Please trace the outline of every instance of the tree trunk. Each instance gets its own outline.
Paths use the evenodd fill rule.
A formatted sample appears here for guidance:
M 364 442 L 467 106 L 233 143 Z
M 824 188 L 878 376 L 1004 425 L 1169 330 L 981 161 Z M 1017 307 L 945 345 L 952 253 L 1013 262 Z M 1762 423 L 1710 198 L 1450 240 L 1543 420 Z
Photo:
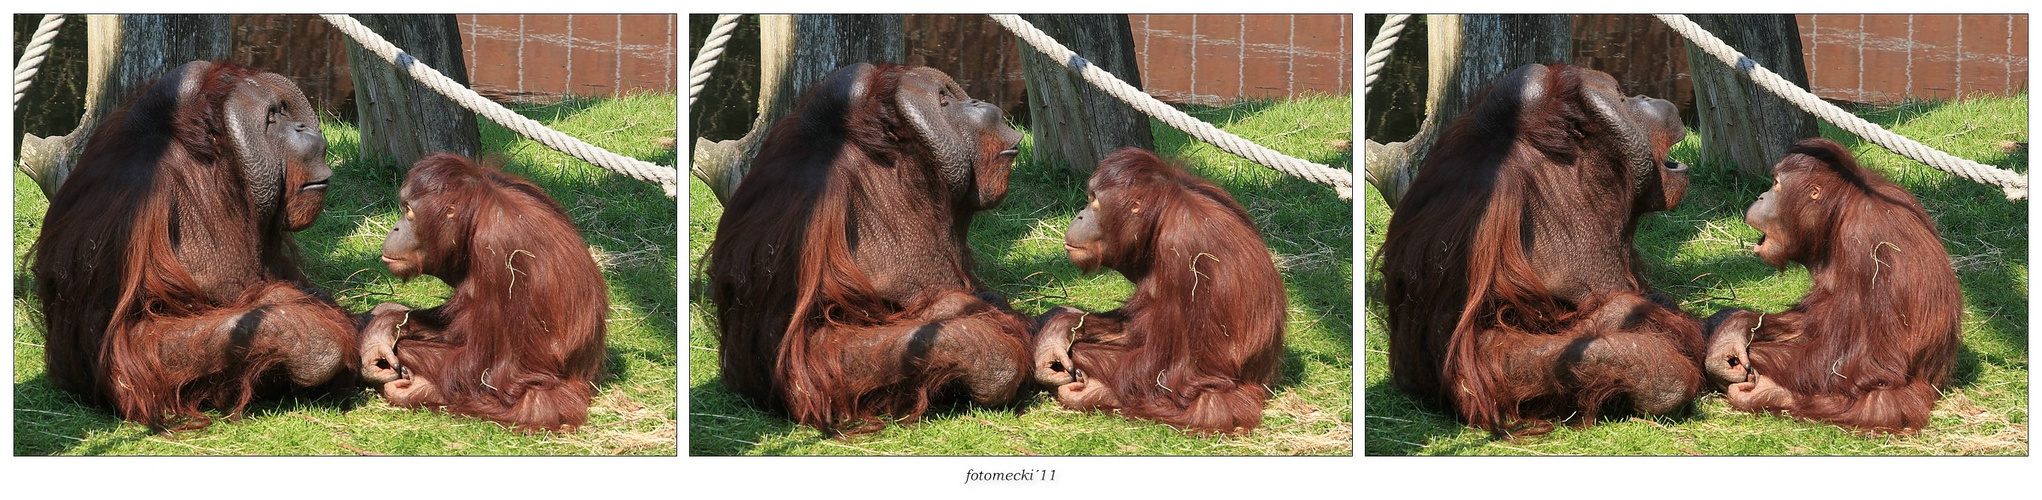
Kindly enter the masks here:
M 750 132 L 735 140 L 713 141 L 697 137 L 692 157 L 691 173 L 706 183 L 720 202 L 727 199 L 744 177 L 768 128 L 790 109 L 801 92 L 843 66 L 860 62 L 900 61 L 903 57 L 902 20 L 900 15 L 761 15 L 759 112 Z
M 1756 85 L 1735 70 L 1689 44 L 1687 52 L 1694 81 L 1697 121 L 1703 163 L 1727 162 L 1746 172 L 1769 176 L 1771 167 L 1795 141 L 1819 134 L 1815 117 Z M 1759 65 L 1806 89 L 1808 81 L 1796 19 L 1794 15 L 1690 15 L 1690 19 Z
M 1445 126 L 1461 114 L 1474 94 L 1493 80 L 1524 64 L 1564 62 L 1571 51 L 1570 16 L 1558 15 L 1427 15 L 1428 39 L 1428 85 L 1425 117 L 1416 136 L 1407 142 L 1364 145 L 1366 178 L 1393 210 L 1410 185 Z
M 1029 131 L 1033 136 L 1032 156 L 1037 165 L 1049 165 L 1060 159 L 1082 177 L 1088 177 L 1099 162 L 1116 150 L 1128 146 L 1155 149 L 1148 117 L 1127 104 L 1097 88 L 1063 66 L 1031 48 L 1026 48 L 1021 52 L 1031 120 Z M 1038 15 L 1021 16 L 1093 64 L 1139 89 L 1142 85 L 1127 15 Z
M 353 85 L 356 90 L 357 122 L 360 135 L 360 156 L 371 163 L 389 162 L 383 164 L 401 173 L 420 158 L 430 153 L 447 152 L 473 157 L 479 149 L 479 133 L 475 115 L 452 100 L 426 87 L 349 39 L 347 49 Z M 356 19 L 423 64 L 466 86 L 469 81 L 462 53 L 457 20 L 454 15 L 355 15 Z M 509 54 L 488 54 L 483 57 L 513 57 Z
M 134 90 L 153 81 L 175 67 L 194 60 L 225 60 L 231 51 L 229 17 L 224 15 L 87 15 L 87 56 L 86 107 L 78 127 L 67 135 L 44 138 L 28 135 L 23 137 L 18 168 L 36 182 L 46 197 L 52 195 L 68 176 L 92 131 L 103 117 L 119 107 Z

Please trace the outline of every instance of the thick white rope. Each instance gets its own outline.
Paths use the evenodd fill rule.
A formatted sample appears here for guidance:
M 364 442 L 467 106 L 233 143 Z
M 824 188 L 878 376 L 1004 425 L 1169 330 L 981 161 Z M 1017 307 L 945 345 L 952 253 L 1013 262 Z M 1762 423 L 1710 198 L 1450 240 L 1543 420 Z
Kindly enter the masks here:
M 676 169 L 620 155 L 549 128 L 487 99 L 420 62 L 389 43 L 382 37 L 347 15 L 320 15 L 327 21 L 363 47 L 396 67 L 424 85 L 469 110 L 548 147 L 632 178 L 658 184 L 668 197 L 676 197 L 678 188 Z
M 742 15 L 726 14 L 718 17 L 690 69 L 689 105 L 693 105 L 709 79 L 736 27 Z
M 1378 79 L 1380 71 L 1385 65 L 1391 55 L 1395 43 L 1399 40 L 1401 32 L 1406 28 L 1406 22 L 1411 15 L 1394 14 L 1386 16 L 1384 21 L 1366 53 L 1364 71 L 1364 97 L 1372 88 L 1372 83 Z
M 1819 118 L 1898 154 L 1965 179 L 2002 188 L 2009 201 L 2027 198 L 2027 179 L 2025 174 L 2001 169 L 1954 156 L 1887 130 L 1820 99 L 1746 57 L 1682 15 L 1655 15 L 1658 19 L 1685 37 L 1698 48 L 1746 76 L 1759 86 Z
M 1285 155 L 1242 138 L 1182 112 L 1135 88 L 1079 56 L 1017 15 L 990 15 L 992 19 L 1041 52 L 1100 89 L 1146 114 L 1230 153 L 1287 174 L 1332 187 L 1342 201 L 1351 201 L 1352 172 L 1332 168 Z
M 44 16 L 19 60 L 14 75 L 14 94 L 13 101 L 17 107 L 39 71 L 39 65 L 43 61 L 64 21 L 63 14 L 50 14 Z

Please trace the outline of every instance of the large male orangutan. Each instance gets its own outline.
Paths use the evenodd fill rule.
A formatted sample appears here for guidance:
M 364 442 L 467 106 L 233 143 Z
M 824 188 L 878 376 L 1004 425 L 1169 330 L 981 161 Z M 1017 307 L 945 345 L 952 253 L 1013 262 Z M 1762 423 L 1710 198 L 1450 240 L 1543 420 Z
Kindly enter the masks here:
M 1610 402 L 1654 416 L 1682 410 L 1701 387 L 1699 324 L 1653 292 L 1640 278 L 1643 262 L 1631 241 L 1641 215 L 1674 207 L 1686 191 L 1686 168 L 1667 159 L 1669 148 L 1686 134 L 1675 108 L 1665 100 L 1622 96 L 1608 74 L 1564 65 L 1529 65 L 1493 82 L 1446 131 L 1391 219 L 1382 255 L 1392 378 L 1400 390 L 1453 412 L 1470 425 L 1498 434 L 1527 435 L 1550 431 L 1550 420 L 1577 416 L 1585 426 Z
M 1028 373 L 1027 321 L 1007 310 L 1005 301 L 973 276 L 966 232 L 973 214 L 996 206 L 1003 198 L 1021 134 L 1006 124 L 998 106 L 972 99 L 944 73 L 924 67 L 858 64 L 840 69 L 804 93 L 790 115 L 775 122 L 748 174 L 729 199 L 709 252 L 710 298 L 715 304 L 723 382 L 750 401 L 832 434 L 866 432 L 884 427 L 881 415 L 913 421 L 936 399 L 955 393 L 985 406 L 1010 404 Z
M 256 395 L 325 384 L 355 365 L 353 332 L 345 313 L 307 282 L 296 264 L 295 246 L 287 233 L 310 227 L 322 209 L 327 183 L 326 146 L 313 107 L 288 78 L 227 63 L 192 62 L 178 67 L 141 91 L 124 107 L 107 117 L 91 135 L 74 171 L 51 198 L 31 264 L 46 326 L 45 353 L 52 385 L 111 408 L 122 418 L 162 430 L 195 430 L 211 423 L 199 408 L 205 403 L 235 418 Z

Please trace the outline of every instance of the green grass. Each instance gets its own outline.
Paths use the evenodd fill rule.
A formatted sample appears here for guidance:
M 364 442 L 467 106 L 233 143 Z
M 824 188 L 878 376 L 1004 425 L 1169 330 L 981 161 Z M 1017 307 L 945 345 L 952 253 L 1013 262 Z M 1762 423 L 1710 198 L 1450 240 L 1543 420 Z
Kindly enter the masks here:
M 1585 429 L 1562 427 L 1549 435 L 1515 442 L 1494 439 L 1399 392 L 1390 382 L 1381 302 L 1371 299 L 1367 307 L 1365 346 L 1365 455 L 1492 455 L 1778 455 L 2021 455 L 2028 454 L 2027 201 L 2007 201 L 1998 189 L 1964 180 L 1899 156 L 1824 124 L 1821 133 L 1850 147 L 1861 162 L 1912 191 L 1939 225 L 1964 293 L 1963 341 L 1951 386 L 1935 408 L 1928 428 L 1909 436 L 1858 434 L 1831 425 L 1731 411 L 1719 391 L 1702 394 L 1690 415 L 1663 419 L 1613 415 Z M 1769 178 L 1737 172 L 1726 164 L 1695 165 L 1686 197 L 1675 210 L 1646 216 L 1635 240 L 1648 265 L 1646 280 L 1682 303 L 1685 310 L 1702 317 L 1732 305 L 1777 313 L 1798 301 L 1809 289 L 1807 270 L 1795 265 L 1782 274 L 1748 253 L 1759 232 L 1743 224 L 1742 211 L 1772 183 Z M 1913 102 L 1898 107 L 1860 111 L 1860 116 L 1957 156 L 2016 171 L 2027 171 L 2027 95 L 1979 97 L 1959 102 Z M 1381 245 L 1391 213 L 1379 194 L 1370 192 L 1365 212 L 1369 261 L 1365 297 L 1379 296 L 1382 277 L 1373 252 Z M 1674 158 L 1692 163 L 1699 155 L 1693 134 L 1673 151 Z
M 676 454 L 677 373 L 677 203 L 654 185 L 630 179 L 548 149 L 484 120 L 481 126 L 482 152 L 505 162 L 504 169 L 536 182 L 564 207 L 594 251 L 609 285 L 608 375 L 594 399 L 588 424 L 572 434 L 526 435 L 484 420 L 392 407 L 370 390 L 323 398 L 257 402 L 238 423 L 219 418 L 207 429 L 165 437 L 51 386 L 45 376 L 42 317 L 27 267 L 19 264 L 14 278 L 15 454 L 328 455 L 343 454 L 500 455 L 609 454 Z M 306 274 L 350 311 L 363 311 L 384 300 L 425 308 L 442 303 L 451 290 L 436 278 L 422 277 L 405 284 L 390 274 L 378 260 L 383 237 L 398 217 L 395 197 L 406 167 L 358 158 L 359 133 L 349 124 L 324 122 L 334 176 L 324 212 L 316 225 L 296 235 Z M 638 95 L 614 99 L 579 99 L 519 109 L 525 116 L 623 155 L 667 165 L 674 163 L 676 97 L 669 95 Z M 15 257 L 22 264 L 40 231 L 48 200 L 24 174 L 14 173 Z
M 1229 191 L 1250 213 L 1275 255 L 1288 292 L 1289 314 L 1283 375 L 1266 410 L 1263 426 L 1247 436 L 1207 438 L 1186 435 L 1166 425 L 1064 410 L 1042 392 L 1030 391 L 1014 409 L 962 406 L 934 409 L 919 422 L 845 440 L 825 439 L 820 431 L 755 408 L 723 387 L 718 371 L 717 336 L 700 269 L 692 272 L 689 454 L 961 455 L 1178 455 L 1351 454 L 1353 438 L 1352 205 L 1338 200 L 1330 189 L 1278 173 L 1195 141 L 1164 125 L 1153 124 L 1158 150 Z M 1062 166 L 1031 162 L 1032 145 L 1024 142 L 1006 200 L 998 209 L 977 215 L 969 234 L 979 262 L 976 273 L 1024 314 L 1038 314 L 1056 305 L 1073 305 L 1095 311 L 1117 308 L 1133 290 L 1126 280 L 1113 271 L 1084 276 L 1066 260 L 1061 233 L 1084 202 L 1084 179 Z M 1351 166 L 1351 98 L 1314 97 L 1282 102 L 1247 102 L 1224 108 L 1197 108 L 1191 114 L 1272 149 L 1338 168 Z M 701 264 L 722 210 L 705 185 L 695 180 L 690 197 L 690 259 Z

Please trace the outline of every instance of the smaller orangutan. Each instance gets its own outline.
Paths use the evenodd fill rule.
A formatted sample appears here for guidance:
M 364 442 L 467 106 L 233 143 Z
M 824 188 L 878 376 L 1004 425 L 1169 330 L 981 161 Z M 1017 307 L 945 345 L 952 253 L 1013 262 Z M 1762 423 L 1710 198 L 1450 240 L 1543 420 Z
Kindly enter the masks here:
M 1925 425 L 1957 354 L 1963 305 L 1958 283 L 1934 222 L 1910 193 L 1875 173 L 1860 167 L 1846 150 L 1831 140 L 1818 138 L 1799 141 L 1774 168 L 1775 184 L 1748 208 L 1745 221 L 1763 234 L 1752 251 L 1767 264 L 1783 270 L 1789 260 L 1806 266 L 1813 286 L 1798 304 L 1781 313 L 1764 314 L 1732 307 L 1710 317 L 1705 369 L 1712 381 L 1724 388 L 1731 407 L 1744 411 L 1777 413 L 1866 430 L 1910 433 Z
M 399 193 L 403 216 L 387 237 L 381 257 L 392 273 L 407 280 L 422 274 L 438 277 L 455 290 L 442 306 L 417 311 L 396 303 L 381 303 L 368 313 L 359 339 L 363 379 L 376 385 L 393 406 L 435 408 L 503 423 L 525 431 L 570 431 L 584 423 L 595 382 L 604 371 L 607 294 L 603 278 L 569 216 L 538 187 L 522 179 L 452 154 L 433 154 L 415 163 Z
M 1056 389 L 1058 402 L 1072 410 L 1115 410 L 1135 418 L 1155 420 L 1195 433 L 1245 433 L 1260 425 L 1263 403 L 1269 398 L 1280 367 L 1286 316 L 1286 292 L 1266 246 L 1245 210 L 1219 187 L 1168 164 L 1149 151 L 1126 147 L 1102 161 L 1088 183 L 1089 202 L 1067 229 L 1065 248 L 1072 263 L 1088 273 L 1102 266 L 1116 270 L 1133 283 L 1136 291 L 1121 308 L 1097 314 L 1059 306 L 1037 319 L 1034 374 L 1036 381 Z

